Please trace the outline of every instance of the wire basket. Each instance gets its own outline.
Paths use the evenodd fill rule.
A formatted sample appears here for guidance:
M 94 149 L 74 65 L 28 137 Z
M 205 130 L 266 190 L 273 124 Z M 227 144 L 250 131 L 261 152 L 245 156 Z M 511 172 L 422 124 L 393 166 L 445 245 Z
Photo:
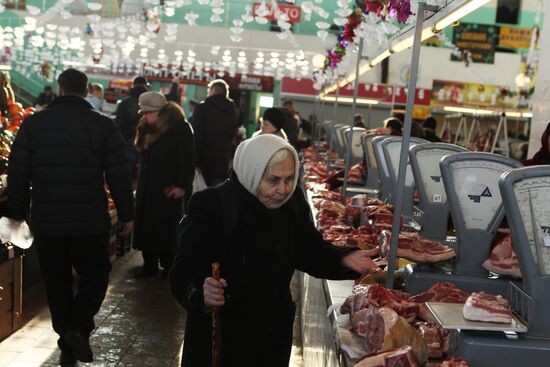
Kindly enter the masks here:
M 533 303 L 532 297 L 527 294 L 514 283 L 510 281 L 509 299 L 512 311 L 525 325 L 529 326 L 530 317 L 532 313 Z

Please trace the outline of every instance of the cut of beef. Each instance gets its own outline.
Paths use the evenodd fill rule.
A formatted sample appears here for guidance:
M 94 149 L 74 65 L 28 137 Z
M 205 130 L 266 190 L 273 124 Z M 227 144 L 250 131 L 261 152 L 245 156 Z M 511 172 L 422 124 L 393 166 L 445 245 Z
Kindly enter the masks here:
M 437 242 L 431 241 L 423 237 L 413 233 L 405 233 L 399 235 L 397 254 L 397 256 L 418 263 L 436 263 L 436 262 L 448 260 L 456 256 L 455 250 Z M 383 230 L 380 234 L 379 243 L 381 247 L 381 252 L 385 257 L 389 254 L 391 239 L 391 232 L 387 230 Z
M 496 274 L 505 275 L 509 275 L 517 278 L 521 278 L 521 273 L 517 256 L 513 246 L 511 234 L 505 234 L 498 237 L 496 245 L 492 249 L 490 257 L 481 265 L 486 269 Z
M 511 314 L 510 305 L 508 301 L 499 295 L 495 296 L 483 292 L 473 293 L 467 300 L 463 308 L 463 315 L 466 320 L 501 323 L 511 323 Z
M 426 321 L 435 321 L 432 314 L 426 307 L 425 302 L 431 301 L 432 302 L 455 303 L 465 303 L 470 294 L 459 289 L 453 284 L 448 282 L 442 283 L 438 282 L 426 292 L 414 296 L 409 299 L 410 301 L 419 303 L 419 317 Z
M 470 366 L 463 358 L 453 357 L 449 357 L 438 366 L 440 367 L 468 367 Z
M 404 346 L 404 347 L 381 352 L 368 356 L 355 365 L 355 367 L 415 367 L 419 366 L 412 352 L 412 348 L 409 346 Z

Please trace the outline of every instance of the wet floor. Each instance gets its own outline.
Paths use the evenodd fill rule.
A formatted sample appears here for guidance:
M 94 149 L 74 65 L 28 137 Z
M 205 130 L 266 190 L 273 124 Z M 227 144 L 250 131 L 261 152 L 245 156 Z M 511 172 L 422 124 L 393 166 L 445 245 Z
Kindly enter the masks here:
M 141 262 L 140 252 L 133 251 L 114 261 L 108 294 L 96 319 L 96 327 L 90 339 L 96 360 L 92 363 L 81 363 L 77 366 L 130 367 L 173 367 L 180 366 L 181 353 L 184 336 L 185 312 L 175 301 L 171 295 L 167 280 L 160 277 L 136 280 L 131 276 Z M 24 294 L 23 309 L 24 327 L 0 343 L 0 367 L 21 367 L 58 366 L 59 352 L 56 342 L 58 337 L 51 328 L 51 321 L 42 286 L 38 285 Z M 297 320 L 295 344 L 290 367 L 302 367 L 301 349 L 299 333 L 299 320 Z M 293 292 L 299 288 L 293 283 Z

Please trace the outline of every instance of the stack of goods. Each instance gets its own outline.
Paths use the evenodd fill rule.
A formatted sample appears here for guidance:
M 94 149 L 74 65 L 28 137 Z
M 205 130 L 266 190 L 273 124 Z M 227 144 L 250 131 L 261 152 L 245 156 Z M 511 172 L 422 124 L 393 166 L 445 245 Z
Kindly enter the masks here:
M 340 308 L 340 318 L 346 318 L 344 322 L 339 322 L 340 326 L 353 331 L 354 339 L 346 341 L 356 344 L 352 346 L 342 346 L 346 349 L 361 350 L 365 356 L 355 367 L 403 366 L 413 366 L 468 367 L 467 362 L 460 358 L 446 357 L 449 349 L 450 332 L 438 326 L 425 306 L 425 301 L 463 304 L 464 319 L 489 322 L 510 323 L 511 315 L 509 302 L 501 296 L 490 295 L 483 292 L 470 294 L 459 289 L 451 283 L 437 283 L 428 291 L 414 296 L 397 290 L 386 288 L 378 284 L 362 285 L 354 286 L 351 294 Z

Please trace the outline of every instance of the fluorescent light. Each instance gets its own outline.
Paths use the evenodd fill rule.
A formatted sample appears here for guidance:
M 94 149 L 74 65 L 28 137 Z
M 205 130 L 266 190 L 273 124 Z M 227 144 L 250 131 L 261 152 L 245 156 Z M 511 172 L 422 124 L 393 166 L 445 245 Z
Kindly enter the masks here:
M 82 63 L 74 61 L 63 61 L 63 65 L 66 66 L 81 66 L 82 64 Z
M 442 30 L 448 26 L 454 23 L 487 3 L 491 0 L 471 0 L 458 7 L 458 8 L 448 14 L 434 25 L 434 29 L 437 33 Z
M 0 65 L 0 71 L 10 71 L 12 69 L 11 66 L 7 65 Z
M 337 99 L 339 103 L 353 103 L 353 98 L 347 97 L 338 97 L 338 99 L 334 96 L 323 96 L 320 98 L 326 101 L 331 102 L 335 102 Z M 377 104 L 380 102 L 376 100 L 364 99 L 359 99 L 359 98 L 355 100 L 357 104 L 368 104 L 372 105 Z
M 522 117 L 528 118 L 532 118 L 533 117 L 533 113 L 531 112 L 526 112 L 522 114 Z
M 414 35 L 412 35 L 401 41 L 395 45 L 391 48 L 392 52 L 397 53 L 401 52 L 411 47 L 412 47 L 414 39 Z
M 368 63 L 360 67 L 359 71 L 359 75 L 361 75 L 367 72 L 373 68 L 371 67 Z
M 389 49 L 387 49 L 373 59 L 370 63 L 370 66 L 373 67 L 378 64 L 391 55 L 391 53 Z
M 269 108 L 273 107 L 274 101 L 274 97 L 270 96 L 260 96 L 259 101 L 259 106 L 261 107 L 265 107 Z
M 488 110 L 484 110 L 471 108 L 455 107 L 449 106 L 445 106 L 444 109 L 445 111 L 452 112 L 475 114 L 481 115 L 482 114 L 490 114 L 494 113 L 494 111 Z
M 518 112 L 505 112 L 505 115 L 508 117 L 521 117 L 522 115 L 522 113 Z

